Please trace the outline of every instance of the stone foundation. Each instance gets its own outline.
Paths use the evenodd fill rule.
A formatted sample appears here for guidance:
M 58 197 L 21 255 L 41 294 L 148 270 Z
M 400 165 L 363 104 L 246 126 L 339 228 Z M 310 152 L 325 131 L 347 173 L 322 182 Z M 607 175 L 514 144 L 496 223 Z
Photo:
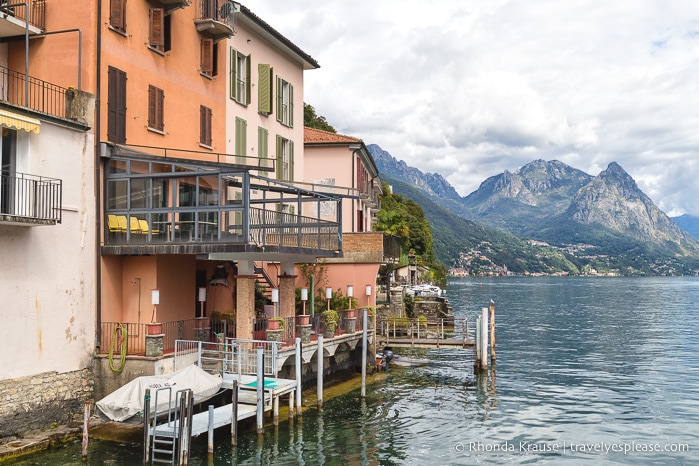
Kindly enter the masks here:
M 85 401 L 93 399 L 93 371 L 89 368 L 78 371 L 63 373 L 51 372 L 13 379 L 0 380 L 0 444 L 29 432 L 46 429 L 58 424 L 64 424 L 71 421 L 76 417 L 82 419 Z

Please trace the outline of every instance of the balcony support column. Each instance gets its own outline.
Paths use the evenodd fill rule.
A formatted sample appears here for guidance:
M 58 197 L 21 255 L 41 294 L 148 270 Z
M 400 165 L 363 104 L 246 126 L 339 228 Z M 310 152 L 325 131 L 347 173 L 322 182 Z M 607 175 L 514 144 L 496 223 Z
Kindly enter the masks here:
M 280 296 L 279 302 L 280 308 L 280 317 L 286 318 L 295 316 L 295 283 L 296 275 L 290 274 L 278 276 L 279 280 Z
M 237 289 L 236 306 L 236 337 L 243 339 L 252 339 L 254 334 L 253 321 L 255 317 L 255 287 L 256 275 L 235 275 Z

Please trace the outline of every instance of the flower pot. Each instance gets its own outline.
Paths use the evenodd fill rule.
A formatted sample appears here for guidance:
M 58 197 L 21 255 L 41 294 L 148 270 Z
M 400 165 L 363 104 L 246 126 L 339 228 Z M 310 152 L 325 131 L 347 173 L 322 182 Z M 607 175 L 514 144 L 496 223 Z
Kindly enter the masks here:
M 347 310 L 346 313 L 346 318 L 355 318 L 356 316 L 356 311 L 354 310 Z
M 298 325 L 309 325 L 310 323 L 310 316 L 308 315 L 298 315 L 297 317 L 297 321 Z
M 155 335 L 162 334 L 163 332 L 163 327 L 162 323 L 151 323 L 147 325 L 147 334 L 150 335 Z
M 274 320 L 270 319 L 267 322 L 267 326 L 268 330 L 279 330 L 280 328 L 280 323 L 278 320 Z

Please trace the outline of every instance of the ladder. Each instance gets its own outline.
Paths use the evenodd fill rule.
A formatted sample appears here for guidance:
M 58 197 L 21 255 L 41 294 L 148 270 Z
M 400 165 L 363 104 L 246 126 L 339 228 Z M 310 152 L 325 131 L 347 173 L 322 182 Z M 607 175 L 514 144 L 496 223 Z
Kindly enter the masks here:
M 158 412 L 150 413 L 150 388 L 146 390 L 144 409 L 144 464 L 150 464 L 158 463 L 183 465 L 188 464 L 189 459 L 192 429 L 192 418 L 194 402 L 192 389 L 180 390 L 175 393 L 175 407 L 172 406 L 172 386 L 158 387 L 155 393 L 155 405 L 157 410 L 159 397 L 167 395 L 167 412 L 161 415 L 167 418 L 167 422 L 158 426 Z

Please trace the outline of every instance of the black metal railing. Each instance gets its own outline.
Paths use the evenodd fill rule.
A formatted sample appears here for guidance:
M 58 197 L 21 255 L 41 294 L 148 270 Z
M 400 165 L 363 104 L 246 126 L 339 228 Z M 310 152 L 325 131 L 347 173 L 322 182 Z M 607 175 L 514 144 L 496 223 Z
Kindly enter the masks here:
M 40 220 L 46 220 L 61 223 L 62 217 L 62 180 L 20 173 L 1 172 L 0 177 L 0 214 Z
M 66 94 L 67 88 L 62 87 L 48 82 L 5 67 L 0 67 L 0 100 L 5 101 L 11 104 L 29 108 L 38 112 L 62 118 L 66 118 Z

